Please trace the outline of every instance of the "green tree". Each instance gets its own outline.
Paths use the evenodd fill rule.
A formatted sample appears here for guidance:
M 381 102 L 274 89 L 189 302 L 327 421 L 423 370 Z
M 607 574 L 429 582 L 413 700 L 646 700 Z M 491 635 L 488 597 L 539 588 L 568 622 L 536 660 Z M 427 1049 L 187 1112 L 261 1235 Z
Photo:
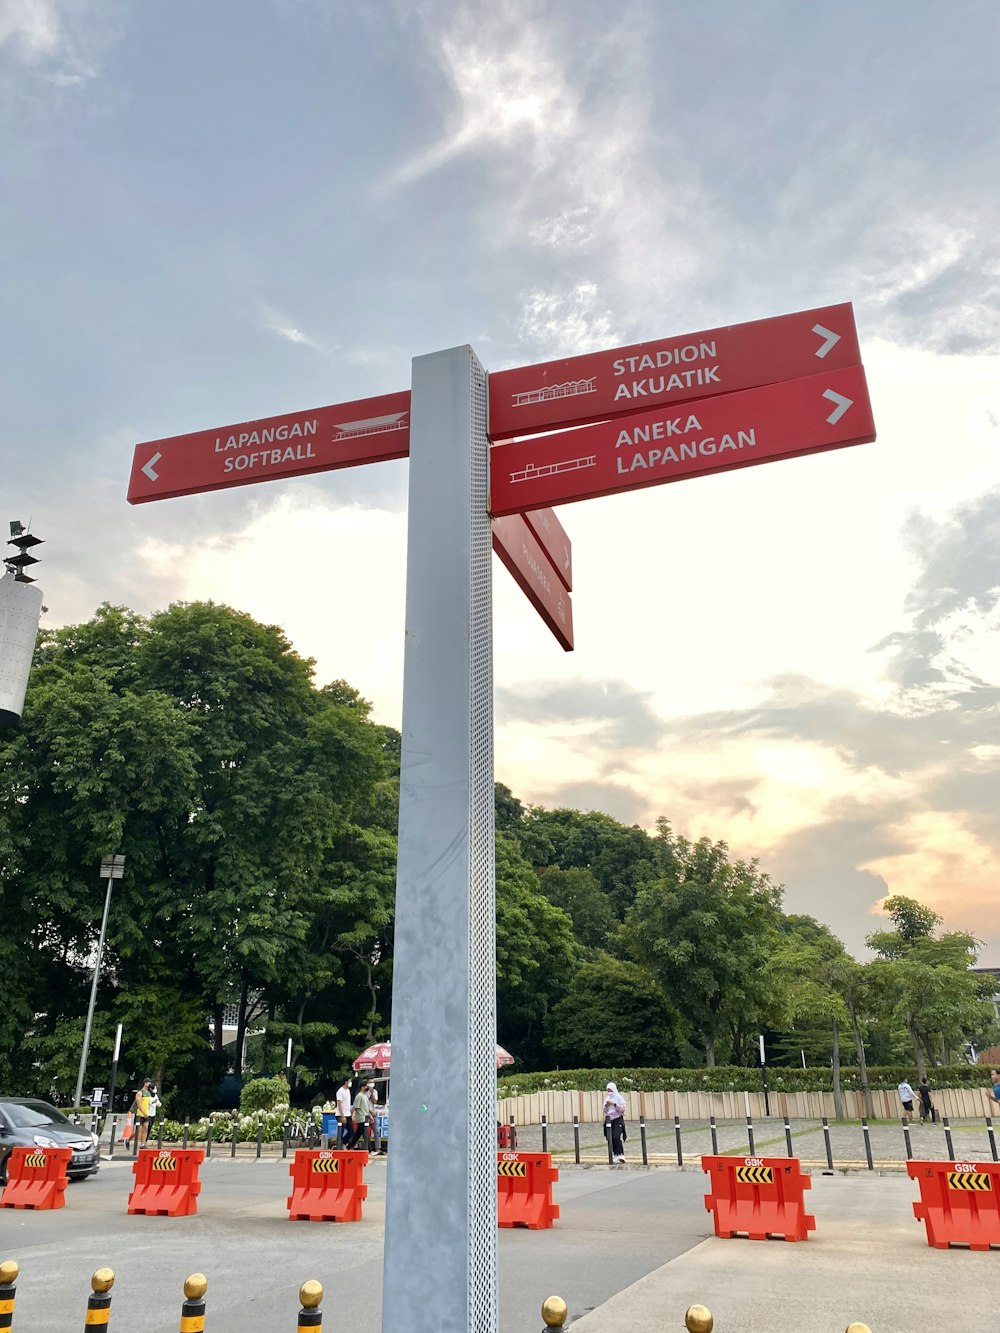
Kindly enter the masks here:
M 886 899 L 882 905 L 894 929 L 872 932 L 866 940 L 879 957 L 872 969 L 887 1002 L 903 1021 L 909 1035 L 919 1078 L 926 1077 L 927 1063 L 948 1063 L 949 1052 L 963 1046 L 969 1035 L 989 1031 L 994 1024 L 989 999 L 993 980 L 971 971 L 977 959 L 978 941 L 966 932 L 937 933 L 942 919 L 931 909 L 901 894 Z
M 650 973 L 636 963 L 620 961 L 607 954 L 599 954 L 591 961 L 583 964 L 573 976 L 566 994 L 555 1004 L 546 1019 L 547 1044 L 558 1062 L 566 1067 L 625 1066 L 656 1067 L 677 1064 L 681 1044 L 680 1017 Z
M 768 978 L 768 964 L 775 950 L 780 920 L 781 889 L 757 869 L 756 862 L 729 862 L 727 844 L 703 839 L 693 844 L 677 836 L 661 821 L 662 863 L 670 869 L 663 877 L 640 888 L 620 934 L 628 955 L 648 969 L 704 1049 L 707 1065 L 715 1065 L 718 1040 L 729 1037 L 735 1063 L 745 1063 L 758 1034 L 783 1008 Z
M 602 891 L 593 873 L 583 869 L 564 870 L 553 868 L 539 872 L 539 886 L 542 893 L 553 905 L 564 910 L 571 919 L 576 940 L 585 949 L 598 949 L 603 947 L 618 923 L 609 899 Z

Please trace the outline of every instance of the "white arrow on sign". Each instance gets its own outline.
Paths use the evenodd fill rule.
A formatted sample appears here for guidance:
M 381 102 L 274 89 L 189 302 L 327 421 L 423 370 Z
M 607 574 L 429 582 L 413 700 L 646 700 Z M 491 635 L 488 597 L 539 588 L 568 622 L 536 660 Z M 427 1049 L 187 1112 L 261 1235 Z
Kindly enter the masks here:
M 836 424 L 853 404 L 853 400 L 831 389 L 823 392 L 823 397 L 836 404 L 834 411 L 827 418 L 827 422 L 832 425 Z
M 154 470 L 154 466 L 162 457 L 161 452 L 156 452 L 141 469 L 142 473 L 151 481 L 156 481 L 158 478 L 158 473 Z
M 571 565 L 571 559 L 568 546 L 564 545 L 564 551 L 565 555 L 564 564 L 564 572 L 568 572 Z
M 819 324 L 812 327 L 812 332 L 825 340 L 823 344 L 814 354 L 819 358 L 824 358 L 829 352 L 841 339 L 841 335 L 834 332 Z

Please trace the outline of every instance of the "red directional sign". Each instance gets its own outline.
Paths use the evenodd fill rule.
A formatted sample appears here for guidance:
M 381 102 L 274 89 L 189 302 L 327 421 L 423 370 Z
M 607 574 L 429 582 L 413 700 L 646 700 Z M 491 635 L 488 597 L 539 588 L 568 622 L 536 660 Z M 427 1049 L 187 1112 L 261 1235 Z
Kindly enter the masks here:
M 136 445 L 127 498 L 133 504 L 408 456 L 409 450 L 410 393 L 402 392 L 256 420 Z
M 666 404 L 704 398 L 861 364 L 852 306 L 848 303 L 657 340 L 491 374 L 489 378 L 489 433 L 495 440 L 611 418 Z
M 492 526 L 492 540 L 493 548 L 563 648 L 567 651 L 574 649 L 571 595 L 563 586 L 554 568 L 521 514 L 494 519 Z
M 567 591 L 572 591 L 572 548 L 570 540 L 560 520 L 551 508 L 524 512 L 523 516 L 529 528 L 538 541 Z
M 859 366 L 658 410 L 521 442 L 494 446 L 491 451 L 491 507 L 494 517 L 761 463 L 875 440 L 875 431 L 863 368 Z

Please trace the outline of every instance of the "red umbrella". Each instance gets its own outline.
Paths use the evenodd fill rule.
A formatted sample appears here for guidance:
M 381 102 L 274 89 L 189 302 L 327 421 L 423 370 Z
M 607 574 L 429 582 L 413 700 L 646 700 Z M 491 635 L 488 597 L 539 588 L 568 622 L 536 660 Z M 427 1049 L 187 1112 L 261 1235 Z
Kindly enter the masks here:
M 366 1048 L 353 1062 L 353 1068 L 357 1071 L 379 1070 L 388 1069 L 390 1062 L 390 1043 L 386 1041 L 376 1043 Z
M 388 1070 L 391 1062 L 391 1044 L 388 1040 L 376 1043 L 366 1048 L 353 1062 L 353 1067 L 355 1071 Z M 516 1058 L 503 1048 L 497 1044 L 496 1049 L 496 1068 L 513 1064 Z

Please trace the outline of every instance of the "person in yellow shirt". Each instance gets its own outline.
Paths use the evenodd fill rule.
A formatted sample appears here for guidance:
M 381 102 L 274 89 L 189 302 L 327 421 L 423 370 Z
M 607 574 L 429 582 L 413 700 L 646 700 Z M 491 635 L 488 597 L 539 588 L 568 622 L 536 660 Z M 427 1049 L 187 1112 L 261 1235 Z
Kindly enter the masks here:
M 130 1109 L 134 1112 L 136 1127 L 136 1141 L 141 1146 L 147 1142 L 151 1123 L 151 1109 L 152 1095 L 150 1078 L 143 1079 L 142 1087 L 135 1094 L 134 1100 Z

